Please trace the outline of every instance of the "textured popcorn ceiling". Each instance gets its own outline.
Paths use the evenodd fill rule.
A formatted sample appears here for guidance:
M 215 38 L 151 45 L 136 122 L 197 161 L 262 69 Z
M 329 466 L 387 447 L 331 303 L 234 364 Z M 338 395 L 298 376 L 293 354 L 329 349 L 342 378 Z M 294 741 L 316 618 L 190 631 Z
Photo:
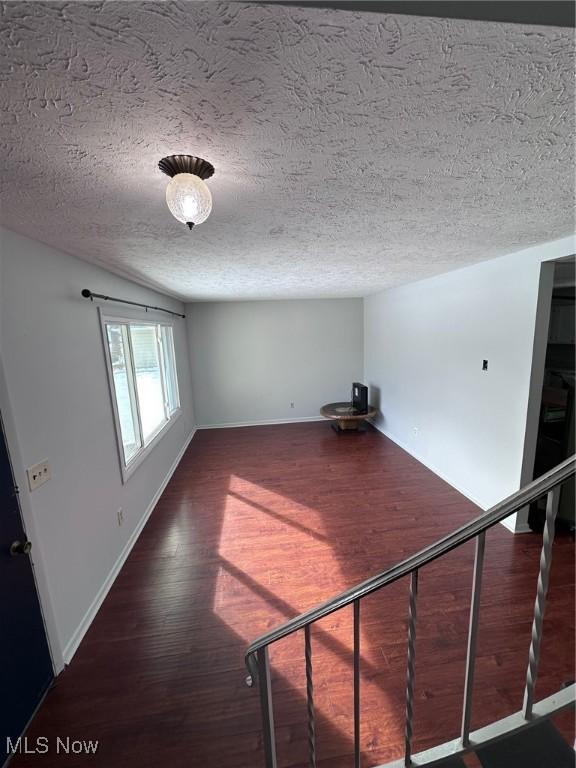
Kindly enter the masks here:
M 0 19 L 1 221 L 8 227 L 120 273 L 189 299 L 299 297 L 362 295 L 569 234 L 572 229 L 573 166 L 571 134 L 573 130 L 572 31 L 564 29 L 248 4 L 139 2 L 75 3 L 4 3 Z M 156 169 L 161 156 L 178 152 L 202 155 L 217 167 L 209 183 L 215 203 L 211 217 L 191 233 L 171 216 L 164 201 L 167 178 Z

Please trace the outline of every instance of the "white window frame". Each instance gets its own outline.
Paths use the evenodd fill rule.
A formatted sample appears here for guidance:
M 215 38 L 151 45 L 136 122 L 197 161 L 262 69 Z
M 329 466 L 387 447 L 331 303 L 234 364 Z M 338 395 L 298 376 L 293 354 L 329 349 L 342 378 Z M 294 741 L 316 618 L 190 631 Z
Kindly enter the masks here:
M 126 483 L 128 479 L 180 417 L 182 413 L 180 397 L 180 388 L 177 359 L 175 348 L 175 322 L 161 318 L 153 319 L 149 314 L 128 310 L 123 310 L 122 314 L 109 313 L 99 307 L 99 314 L 106 366 L 109 391 L 111 401 L 120 469 L 123 483 Z M 171 327 L 174 352 L 175 381 L 179 405 L 151 436 L 145 445 L 144 442 L 138 407 L 135 422 L 142 442 L 141 446 L 129 462 L 125 463 L 123 441 L 115 388 L 112 363 L 106 324 L 133 324 Z M 165 400 L 167 403 L 163 377 L 161 381 Z M 164 365 L 162 350 L 160 349 L 161 356 L 160 365 Z M 130 348 L 130 357 L 132 360 L 132 352 Z

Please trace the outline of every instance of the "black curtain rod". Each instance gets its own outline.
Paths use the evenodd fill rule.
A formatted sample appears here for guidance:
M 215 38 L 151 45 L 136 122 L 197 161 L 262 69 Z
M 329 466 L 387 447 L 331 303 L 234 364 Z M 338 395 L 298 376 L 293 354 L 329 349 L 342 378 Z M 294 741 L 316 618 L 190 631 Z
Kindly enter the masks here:
M 90 300 L 99 299 L 106 301 L 111 301 L 144 308 L 147 312 L 149 309 L 159 311 L 182 318 L 185 318 L 186 316 L 168 309 L 163 308 L 127 300 L 112 297 L 100 294 L 94 293 L 88 289 L 83 289 L 80 294 L 85 298 L 89 298 Z

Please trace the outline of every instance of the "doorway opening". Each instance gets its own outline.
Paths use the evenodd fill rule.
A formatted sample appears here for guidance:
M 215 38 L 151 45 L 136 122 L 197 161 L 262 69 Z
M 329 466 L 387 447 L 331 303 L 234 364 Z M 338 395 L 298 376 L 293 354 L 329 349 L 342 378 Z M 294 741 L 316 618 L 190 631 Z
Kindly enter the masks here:
M 576 326 L 575 305 L 576 283 L 575 257 L 555 263 L 544 368 L 544 372 L 537 433 L 533 477 L 538 477 L 551 469 L 575 452 L 574 408 L 575 378 L 575 344 Z M 576 528 L 575 513 L 575 487 L 573 482 L 567 482 L 562 486 L 558 502 L 557 526 L 574 532 Z M 534 531 L 542 530 L 544 524 L 546 499 L 544 498 L 530 506 L 527 525 Z

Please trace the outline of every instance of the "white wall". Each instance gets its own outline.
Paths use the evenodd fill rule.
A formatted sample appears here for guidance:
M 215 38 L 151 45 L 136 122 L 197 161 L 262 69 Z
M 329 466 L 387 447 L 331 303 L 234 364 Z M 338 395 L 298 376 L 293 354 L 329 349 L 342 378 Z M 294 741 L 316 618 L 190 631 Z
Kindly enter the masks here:
M 187 305 L 186 311 L 189 333 L 195 411 L 198 425 L 240 424 L 318 418 L 320 406 L 326 402 L 349 399 L 352 380 L 362 379 L 363 363 L 363 307 L 361 299 L 297 300 L 200 303 Z
M 543 261 L 562 257 L 574 252 L 574 240 L 567 238 L 394 289 L 365 298 L 365 381 L 373 390 L 372 399 L 378 398 L 383 416 L 378 423 L 383 432 L 485 509 L 518 489 L 521 483 L 541 266 Z M 488 359 L 488 372 L 482 372 L 482 359 Z
M 10 231 L 0 230 L 0 367 L 6 381 L 0 376 L 0 407 L 8 423 L 8 439 L 21 494 L 26 527 L 34 546 L 33 554 L 52 647 L 57 665 L 70 658 L 109 583 L 119 559 L 138 531 L 147 511 L 192 433 L 193 417 L 186 322 L 175 318 L 175 341 L 182 408 L 182 414 L 127 482 L 122 484 L 97 306 L 80 297 L 80 290 L 87 287 L 93 291 L 184 311 L 180 303 Z M 51 462 L 52 480 L 28 494 L 23 468 L 46 458 Z M 124 509 L 124 526 L 117 527 L 117 508 Z
M 182 310 L 181 303 L 24 237 L 0 229 L 0 409 L 5 419 L 27 530 L 34 543 L 34 562 L 56 665 L 70 658 L 122 559 L 194 430 L 193 388 L 198 424 L 211 425 L 316 418 L 322 402 L 348 398 L 351 381 L 363 378 L 377 393 L 384 416 L 379 425 L 387 434 L 485 508 L 520 486 L 541 262 L 574 253 L 574 242 L 567 239 L 368 297 L 363 304 L 361 299 L 203 303 L 187 305 L 188 323 L 175 319 L 175 339 L 183 414 L 124 486 L 121 481 L 97 306 L 79 297 L 82 288 Z M 24 468 L 45 458 L 51 463 L 52 480 L 32 493 L 27 493 Z M 117 508 L 124 509 L 125 526 L 117 527 Z M 483 358 L 490 360 L 488 373 L 480 371 Z

